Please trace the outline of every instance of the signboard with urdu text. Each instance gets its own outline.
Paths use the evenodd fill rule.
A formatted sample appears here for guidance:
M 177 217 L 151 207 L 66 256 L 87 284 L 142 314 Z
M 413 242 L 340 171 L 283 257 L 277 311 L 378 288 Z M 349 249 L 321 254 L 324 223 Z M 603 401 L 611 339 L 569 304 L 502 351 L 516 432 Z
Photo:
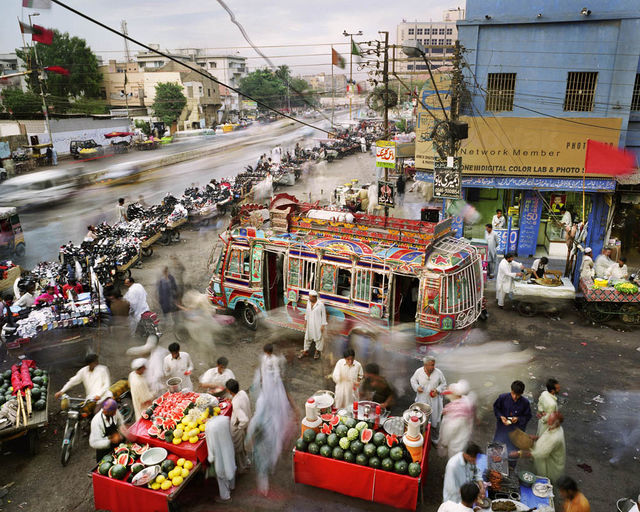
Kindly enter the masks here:
M 445 198 L 460 199 L 462 195 L 461 157 L 455 157 L 453 167 L 448 167 L 446 160 L 436 158 L 434 162 L 434 197 L 439 198 Z
M 376 142 L 376 167 L 395 168 L 396 162 L 396 143 L 393 141 L 383 141 L 381 140 Z

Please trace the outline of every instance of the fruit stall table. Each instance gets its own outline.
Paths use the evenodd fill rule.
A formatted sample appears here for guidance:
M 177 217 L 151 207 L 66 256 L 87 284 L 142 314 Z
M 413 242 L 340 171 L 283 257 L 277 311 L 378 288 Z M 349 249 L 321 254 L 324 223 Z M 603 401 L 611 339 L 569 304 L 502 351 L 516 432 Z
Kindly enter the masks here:
M 423 456 L 421 463 L 421 472 L 419 477 L 413 477 L 367 466 L 363 466 L 352 463 L 294 450 L 293 455 L 293 469 L 295 482 L 322 488 L 350 496 L 403 509 L 416 510 L 419 495 L 422 503 L 422 489 L 428 474 L 428 457 L 431 443 L 430 438 L 430 424 L 424 436 Z
M 91 472 L 94 494 L 94 506 L 96 510 L 106 510 L 112 512 L 171 512 L 174 508 L 172 504 L 194 476 L 202 468 L 202 463 L 190 457 L 190 460 L 195 464 L 189 474 L 178 487 L 172 487 L 167 490 L 153 490 L 146 486 L 135 486 L 125 480 L 118 480 L 99 473 L 97 467 Z M 168 452 L 176 456 L 181 456 L 174 450 Z
M 129 432 L 131 440 L 141 444 L 147 444 L 164 448 L 171 453 L 189 460 L 196 460 L 201 463 L 206 460 L 208 453 L 205 438 L 201 439 L 196 443 L 192 444 L 188 442 L 184 442 L 178 445 L 175 445 L 153 437 L 148 434 L 148 430 L 152 425 L 152 421 L 141 418 L 130 427 Z M 228 400 L 221 403 L 228 404 L 221 410 L 220 415 L 231 417 L 232 405 Z

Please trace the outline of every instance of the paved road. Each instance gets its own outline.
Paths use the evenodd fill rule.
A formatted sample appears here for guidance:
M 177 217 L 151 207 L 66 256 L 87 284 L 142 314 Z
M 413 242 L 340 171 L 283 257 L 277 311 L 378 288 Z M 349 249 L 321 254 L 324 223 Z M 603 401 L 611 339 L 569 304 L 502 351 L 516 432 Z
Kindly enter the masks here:
M 43 260 L 56 259 L 60 245 L 73 241 L 79 243 L 86 232 L 87 225 L 104 221 L 112 222 L 116 219 L 115 206 L 119 197 L 124 197 L 127 202 L 136 201 L 141 195 L 149 204 L 158 203 L 168 193 L 181 195 L 185 188 L 192 183 L 203 184 L 212 178 L 234 176 L 248 165 L 254 165 L 261 154 L 270 151 L 273 146 L 280 144 L 285 148 L 294 146 L 296 140 L 317 137 L 311 128 L 290 126 L 278 122 L 271 125 L 257 126 L 241 132 L 222 136 L 213 141 L 203 138 L 198 141 L 178 142 L 174 148 L 171 144 L 172 153 L 193 149 L 219 147 L 225 149 L 213 156 L 168 166 L 143 175 L 137 183 L 111 187 L 96 185 L 79 190 L 70 198 L 61 203 L 42 209 L 25 211 L 20 214 L 25 233 L 27 253 L 22 263 L 28 268 Z M 113 158 L 113 163 L 134 162 L 142 158 L 157 157 L 154 151 L 148 154 L 134 153 Z M 99 160 L 85 163 L 93 170 L 105 168 L 105 161 Z M 281 135 L 273 135 L 274 131 Z

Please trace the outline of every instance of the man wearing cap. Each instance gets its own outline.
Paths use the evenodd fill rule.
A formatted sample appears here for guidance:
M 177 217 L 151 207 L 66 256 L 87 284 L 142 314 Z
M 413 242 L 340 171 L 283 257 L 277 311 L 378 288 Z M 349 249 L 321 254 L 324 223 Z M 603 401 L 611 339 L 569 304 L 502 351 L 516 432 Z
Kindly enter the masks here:
M 423 360 L 423 366 L 416 370 L 410 380 L 411 385 L 416 394 L 415 401 L 427 404 L 431 406 L 432 412 L 430 417 L 431 421 L 431 438 L 433 443 L 437 445 L 439 434 L 439 428 L 443 407 L 443 401 L 442 394 L 447 387 L 446 379 L 443 373 L 435 367 L 435 358 L 432 356 L 426 356 Z
M 128 377 L 128 379 L 135 415 L 136 422 L 140 418 L 144 410 L 152 404 L 153 396 L 144 375 L 146 370 L 147 360 L 144 358 L 136 358 L 131 364 L 132 370 Z
M 121 430 L 124 425 L 123 417 L 119 412 L 117 403 L 113 398 L 109 398 L 103 402 L 101 411 L 95 415 L 91 422 L 91 427 L 89 439 L 89 445 L 96 450 L 96 462 L 100 462 L 103 457 L 108 454 L 120 443 L 124 440 Z
M 582 262 L 580 269 L 580 279 L 594 280 L 595 275 L 594 264 L 592 250 L 589 246 L 584 251 Z
M 319 359 L 323 350 L 324 338 L 327 323 L 325 306 L 318 298 L 318 292 L 312 289 L 309 293 L 309 299 L 307 303 L 305 322 L 305 334 L 303 351 L 298 356 L 300 359 L 309 355 L 309 350 L 312 342 L 315 342 L 315 348 L 316 352 L 313 359 Z

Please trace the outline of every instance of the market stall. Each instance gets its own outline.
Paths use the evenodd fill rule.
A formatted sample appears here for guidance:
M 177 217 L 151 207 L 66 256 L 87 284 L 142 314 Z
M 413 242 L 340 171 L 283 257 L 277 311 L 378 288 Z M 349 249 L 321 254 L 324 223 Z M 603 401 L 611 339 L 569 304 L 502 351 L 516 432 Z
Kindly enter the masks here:
M 588 317 L 595 322 L 605 322 L 617 317 L 626 323 L 640 324 L 640 291 L 635 283 L 623 281 L 616 283 L 600 279 L 593 280 L 589 279 L 580 279 L 580 287 L 584 300 L 584 309 Z
M 547 313 L 556 313 L 561 309 L 573 303 L 575 299 L 575 289 L 570 279 L 566 277 L 549 277 L 546 274 L 544 278 L 521 280 L 515 280 L 512 288 L 513 299 L 519 312 L 523 316 L 533 316 L 539 311 L 543 311 Z

